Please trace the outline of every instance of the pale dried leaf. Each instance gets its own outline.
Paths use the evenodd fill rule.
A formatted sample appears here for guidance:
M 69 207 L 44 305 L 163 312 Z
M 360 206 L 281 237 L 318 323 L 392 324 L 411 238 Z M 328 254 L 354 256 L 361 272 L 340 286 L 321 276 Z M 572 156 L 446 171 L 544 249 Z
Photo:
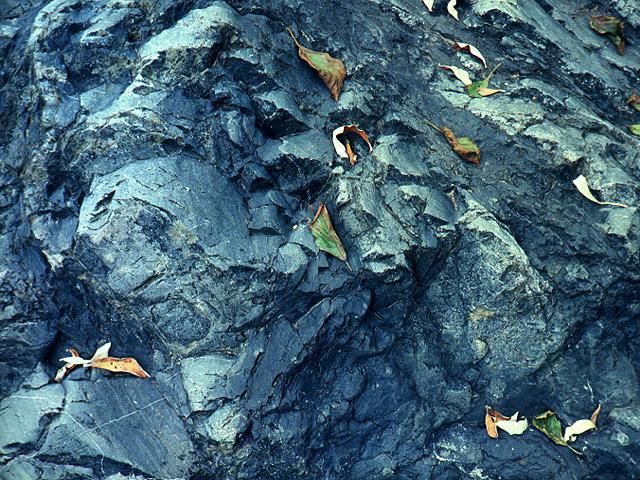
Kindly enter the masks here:
M 444 65 L 440 65 L 440 68 L 451 71 L 455 76 L 459 80 L 467 87 L 473 83 L 468 72 L 460 68 L 453 66 Z
M 454 49 L 461 51 L 468 51 L 472 55 L 481 60 L 485 68 L 488 66 L 486 60 L 479 50 L 473 45 L 467 43 L 455 42 L 454 45 Z
M 457 4 L 457 0 L 450 0 L 447 5 L 447 12 L 457 20 L 459 20 L 458 12 L 455 8 L 456 4 Z
M 499 420 L 496 422 L 496 426 L 501 429 L 505 431 L 511 435 L 519 435 L 525 432 L 528 427 L 528 422 L 526 418 L 518 421 L 517 419 L 518 413 L 514 414 L 510 420 Z
M 594 426 L 597 422 L 597 419 L 602 409 L 602 405 L 600 404 L 599 404 L 595 411 L 592 414 L 590 419 L 594 424 Z
M 586 178 L 582 175 L 573 180 L 573 183 L 581 194 L 586 198 L 591 201 L 597 204 L 601 205 L 618 206 L 616 207 L 628 208 L 628 205 L 612 202 L 601 201 L 595 198 L 595 197 L 590 190 Z
M 565 429 L 563 438 L 565 442 L 574 441 L 578 435 L 596 429 L 596 425 L 591 420 L 587 419 L 583 419 L 575 422 L 571 425 Z
M 109 356 L 109 352 L 111 345 L 110 341 L 97 349 L 91 359 L 92 361 L 95 360 L 105 358 Z
M 497 93 L 502 93 L 506 92 L 505 90 L 501 89 L 495 89 L 483 87 L 479 87 L 476 91 L 480 96 L 485 97 L 490 96 Z
M 87 366 L 90 362 L 91 364 L 91 360 L 87 360 L 80 357 L 77 357 L 73 356 L 71 357 L 65 357 L 60 359 L 60 361 L 62 361 L 68 364 L 73 365 L 80 365 Z
M 429 11 L 429 12 L 433 12 L 433 10 L 434 0 L 423 0 L 424 5 L 426 6 Z

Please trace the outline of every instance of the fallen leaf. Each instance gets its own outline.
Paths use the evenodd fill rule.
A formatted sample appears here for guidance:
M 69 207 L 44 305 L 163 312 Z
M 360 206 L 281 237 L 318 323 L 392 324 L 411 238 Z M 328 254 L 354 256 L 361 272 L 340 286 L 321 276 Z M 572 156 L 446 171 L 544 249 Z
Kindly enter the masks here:
M 480 164 L 480 157 L 481 153 L 479 148 L 469 137 L 458 137 L 448 128 L 444 126 L 439 127 L 439 131 L 443 134 L 450 144 L 453 150 L 463 159 L 468 162 L 475 164 Z
M 143 370 L 137 361 L 133 358 L 129 357 L 125 358 L 105 357 L 106 358 L 101 358 L 91 361 L 91 363 L 87 365 L 88 367 L 104 369 L 112 372 L 127 373 L 134 375 L 141 378 L 149 378 L 150 376 L 147 372 Z
M 616 46 L 618 54 L 623 55 L 625 49 L 624 26 L 624 21 L 614 16 L 592 16 L 590 19 L 590 25 L 593 30 L 602 35 L 604 35 Z
M 53 380 L 60 383 L 71 371 L 75 369 L 77 365 L 69 363 L 65 363 L 65 365 L 58 370 Z M 74 357 L 79 357 L 79 354 L 76 349 L 72 348 L 65 350 L 68 352 Z
M 627 102 L 626 103 L 630 105 L 637 110 L 640 111 L 640 95 L 639 95 L 634 91 L 627 100 Z
M 534 418 L 532 423 L 534 427 L 543 433 L 555 443 L 559 445 L 566 446 L 578 455 L 582 455 L 581 453 L 574 449 L 564 440 L 562 432 L 562 425 L 556 414 L 552 411 L 546 411 Z
M 602 405 L 600 404 L 599 404 L 595 411 L 592 414 L 590 419 L 594 424 L 594 426 L 597 422 L 597 419 L 602 409 Z
M 482 80 L 474 82 L 467 86 L 467 90 L 470 97 L 477 98 L 489 96 L 498 93 L 505 92 L 505 90 L 499 89 L 494 89 L 488 88 L 489 83 L 496 70 L 499 68 L 500 64 L 498 64 L 489 74 L 489 75 Z
M 526 418 L 519 420 L 518 419 L 519 412 L 516 412 L 512 417 L 506 420 L 499 420 L 496 422 L 496 426 L 501 429 L 505 431 L 511 435 L 519 435 L 523 433 L 528 427 L 528 422 Z
M 602 409 L 602 405 L 599 404 L 589 419 L 578 420 L 568 427 L 565 430 L 563 438 L 566 442 L 575 441 L 577 435 L 596 429 L 596 425 L 597 419 Z
M 287 29 L 293 39 L 298 49 L 299 56 L 310 66 L 315 69 L 330 91 L 334 99 L 337 101 L 340 95 L 344 80 L 346 76 L 346 70 L 342 61 L 332 57 L 327 53 L 314 51 L 301 45 L 293 33 L 291 29 Z
M 459 80 L 467 87 L 471 86 L 473 82 L 472 81 L 468 72 L 460 68 L 453 66 L 444 65 L 440 65 L 440 68 L 451 71 L 455 76 Z
M 334 148 L 339 157 L 344 158 L 349 158 L 352 165 L 356 163 L 356 155 L 351 149 L 351 147 L 348 141 L 344 145 L 337 137 L 347 133 L 354 133 L 358 135 L 368 144 L 370 152 L 374 150 L 367 134 L 355 125 L 351 125 L 345 125 L 334 129 L 332 136 L 332 140 Z
M 628 126 L 629 130 L 634 134 L 640 136 L 640 124 L 634 124 Z
M 449 14 L 459 21 L 459 18 L 457 10 L 456 11 L 455 7 L 457 3 L 457 0 L 450 0 L 447 5 L 447 10 Z
M 456 51 L 466 51 L 480 60 L 481 60 L 485 68 L 487 68 L 487 63 L 484 57 L 478 49 L 474 46 L 466 43 L 454 42 L 453 46 Z
M 319 249 L 328 253 L 344 261 L 347 261 L 347 254 L 337 234 L 334 229 L 327 209 L 324 204 L 320 204 L 317 212 L 309 227 L 314 238 L 315 242 Z
M 60 359 L 66 363 L 65 368 L 74 369 L 77 365 L 81 365 L 87 368 L 98 368 L 116 372 L 130 373 L 141 378 L 150 378 L 149 374 L 143 370 L 137 361 L 133 357 L 121 358 L 109 357 L 108 353 L 111 346 L 110 342 L 103 345 L 97 349 L 91 359 L 87 360 L 79 356 L 78 352 L 73 349 L 68 350 L 73 356 Z M 62 369 L 58 370 L 59 375 Z
M 509 418 L 505 416 L 493 409 L 489 406 L 485 406 L 486 411 L 485 420 L 485 425 L 487 433 L 491 438 L 498 438 L 497 426 L 497 422 L 501 420 L 509 420 Z
M 596 425 L 592 421 L 588 419 L 583 419 L 575 422 L 571 425 L 565 429 L 563 438 L 565 442 L 572 442 L 576 440 L 577 436 L 583 433 L 596 429 Z
M 429 11 L 429 12 L 433 12 L 433 10 L 434 0 L 423 0 L 424 5 L 426 6 Z
M 582 174 L 575 179 L 574 178 L 573 183 L 581 194 L 586 198 L 591 201 L 597 204 L 601 205 L 618 206 L 616 207 L 628 208 L 628 205 L 620 203 L 599 201 L 591 192 L 586 179 Z

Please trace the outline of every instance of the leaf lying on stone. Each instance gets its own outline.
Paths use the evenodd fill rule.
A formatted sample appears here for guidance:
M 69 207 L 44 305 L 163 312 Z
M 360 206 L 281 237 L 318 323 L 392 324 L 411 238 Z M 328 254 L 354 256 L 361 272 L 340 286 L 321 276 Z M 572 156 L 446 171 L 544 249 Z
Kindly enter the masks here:
M 60 359 L 66 363 L 65 367 L 72 366 L 71 368 L 75 368 L 79 364 L 86 368 L 98 368 L 114 372 L 127 373 L 134 375 L 141 378 L 149 378 L 150 376 L 139 364 L 135 359 L 130 357 L 124 358 L 109 357 L 108 353 L 112 343 L 106 343 L 97 349 L 91 359 L 84 359 L 78 355 L 75 350 L 69 349 L 73 356 Z
M 634 125 L 629 125 L 628 128 L 633 134 L 640 136 L 640 124 L 632 124 Z
M 455 76 L 459 80 L 468 88 L 473 83 L 468 72 L 463 69 L 453 66 L 444 65 L 440 65 L 440 68 L 451 71 Z
M 618 54 L 623 55 L 625 48 L 624 25 L 624 21 L 614 16 L 592 16 L 590 19 L 590 25 L 593 30 L 602 35 L 604 35 L 616 46 Z
M 554 442 L 559 445 L 566 446 L 578 455 L 582 455 L 581 453 L 574 449 L 564 440 L 562 432 L 562 426 L 560 420 L 554 412 L 549 410 L 538 415 L 534 418 L 532 423 L 535 428 L 539 430 Z
M 496 426 L 501 429 L 505 431 L 511 435 L 519 435 L 523 433 L 528 427 L 528 422 L 526 418 L 518 419 L 519 412 L 516 412 L 513 416 L 506 420 L 499 420 L 496 422 Z
M 597 204 L 601 205 L 618 206 L 616 207 L 628 208 L 628 205 L 620 203 L 601 201 L 595 198 L 590 189 L 586 179 L 582 174 L 575 179 L 574 178 L 573 183 L 581 194 L 586 198 L 591 201 Z
M 468 162 L 475 164 L 480 164 L 480 157 L 481 153 L 479 148 L 469 137 L 457 137 L 450 129 L 445 126 L 439 127 L 431 122 L 427 122 L 431 126 L 443 134 L 451 146 L 454 152 L 456 152 L 460 157 Z
M 455 7 L 457 3 L 457 0 L 450 0 L 447 5 L 447 10 L 449 14 L 459 21 L 459 18 L 457 10 L 456 11 Z
M 320 204 L 317 212 L 309 227 L 314 238 L 315 242 L 319 249 L 328 253 L 346 262 L 347 258 L 346 252 L 337 234 L 334 229 L 327 209 L 324 204 Z
M 424 5 L 426 6 L 429 11 L 429 12 L 433 12 L 433 10 L 434 0 L 423 0 Z
M 454 42 L 453 47 L 456 51 L 466 51 L 480 60 L 483 64 L 486 69 L 488 65 L 484 57 L 478 49 L 474 46 L 466 43 Z
M 573 423 L 573 424 L 566 428 L 564 433 L 563 438 L 565 442 L 571 442 L 575 441 L 578 435 L 597 429 L 596 425 L 597 419 L 602 409 L 602 405 L 598 405 L 598 406 L 589 419 L 585 419 L 579 420 Z
M 335 129 L 332 134 L 332 140 L 334 148 L 339 157 L 349 159 L 352 165 L 356 164 L 357 157 L 351 148 L 351 146 L 348 140 L 344 144 L 337 138 L 347 133 L 354 133 L 361 137 L 366 142 L 369 147 L 370 152 L 372 152 L 373 148 L 366 132 L 360 129 L 354 124 L 341 126 Z
M 528 421 L 524 418 L 518 420 L 519 411 L 510 417 L 505 416 L 488 406 L 486 406 L 485 424 L 488 435 L 492 438 L 498 438 L 498 433 L 497 429 L 499 428 L 505 431 L 511 435 L 521 435 L 528 427 Z
M 477 98 L 489 96 L 498 93 L 505 92 L 505 90 L 488 88 L 489 83 L 492 77 L 497 69 L 500 65 L 499 63 L 489 74 L 489 75 L 482 80 L 474 82 L 467 86 L 467 90 L 470 97 Z
M 346 70 L 342 61 L 332 57 L 327 53 L 314 51 L 301 45 L 293 33 L 291 29 L 287 29 L 298 48 L 299 57 L 316 71 L 329 89 L 336 102 L 339 98 L 346 74 Z
M 485 427 L 488 435 L 492 438 L 498 438 L 497 423 L 499 421 L 505 421 L 510 419 L 493 409 L 489 406 L 485 406 L 486 413 L 485 416 Z
M 627 100 L 627 102 L 626 103 L 630 105 L 637 110 L 640 111 L 640 95 L 639 95 L 634 91 Z
M 54 378 L 54 382 L 60 382 L 72 371 L 77 367 L 77 364 L 67 363 L 58 370 Z M 70 353 L 73 357 L 79 357 L 79 354 L 75 348 L 66 349 L 66 351 Z

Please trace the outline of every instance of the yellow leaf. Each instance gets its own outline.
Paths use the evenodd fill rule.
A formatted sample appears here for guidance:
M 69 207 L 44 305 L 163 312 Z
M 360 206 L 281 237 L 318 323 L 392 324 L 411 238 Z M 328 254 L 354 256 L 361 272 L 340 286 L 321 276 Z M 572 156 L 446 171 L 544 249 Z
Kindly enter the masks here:
M 618 206 L 616 207 L 628 208 L 628 205 L 620 203 L 601 201 L 595 198 L 595 197 L 590 190 L 586 178 L 582 175 L 573 180 L 573 183 L 581 194 L 586 198 L 591 201 L 597 204 L 601 205 Z
M 440 68 L 451 71 L 455 76 L 459 80 L 466 86 L 472 85 L 472 81 L 468 72 L 460 68 L 453 66 L 444 65 L 440 65 Z
M 468 51 L 472 55 L 481 60 L 486 69 L 488 65 L 484 57 L 478 49 L 474 46 L 466 43 L 454 42 L 453 46 L 455 50 L 460 51 Z
M 333 130 L 332 137 L 332 142 L 335 150 L 339 157 L 349 159 L 351 164 L 355 164 L 357 157 L 353 151 L 348 141 L 344 144 L 337 138 L 346 133 L 354 133 L 360 136 L 368 145 L 370 152 L 374 150 L 366 132 L 360 129 L 356 125 L 350 124 L 352 125 L 344 125 Z
M 457 3 L 457 0 L 450 0 L 447 5 L 447 10 L 449 14 L 459 21 L 459 18 L 457 10 L 456 11 L 455 7 Z

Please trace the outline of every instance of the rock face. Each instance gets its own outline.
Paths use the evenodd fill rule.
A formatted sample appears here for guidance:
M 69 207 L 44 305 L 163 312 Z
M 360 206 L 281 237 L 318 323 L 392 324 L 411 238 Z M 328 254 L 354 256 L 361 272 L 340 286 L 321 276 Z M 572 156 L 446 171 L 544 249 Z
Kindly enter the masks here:
M 640 478 L 640 141 L 625 129 L 640 116 L 623 102 L 640 84 L 640 5 L 631 0 L 480 0 L 459 3 L 460 22 L 447 15 L 444 0 L 429 14 L 420 0 L 291 1 L 119 0 L 3 0 L 0 13 L 0 479 L 407 479 Z M 597 431 L 577 440 L 581 458 L 531 428 L 524 436 L 490 439 L 483 431 L 484 405 L 530 417 L 551 408 L 567 423 L 587 417 L 599 402 L 604 406 Z M 108 340 L 114 356 L 135 356 L 153 377 L 148 380 L 79 368 L 60 384 L 50 382 L 69 346 L 87 356 Z M 502 62 L 492 83 L 508 93 L 473 100 L 440 64 L 462 66 L 480 79 L 483 67 L 467 54 L 454 52 L 446 39 L 472 43 L 493 65 Z M 305 45 L 343 59 L 349 73 L 339 102 L 334 101 L 318 76 L 299 59 L 286 28 L 291 26 Z M 318 251 L 306 223 L 320 202 L 326 203 L 349 256 L 349 265 Z M 346 123 L 357 123 L 374 140 L 373 154 L 356 142 L 359 161 L 353 166 L 335 156 L 330 131 Z M 627 51 L 623 57 L 587 24 L 593 14 L 614 14 L 626 19 Z M 427 120 L 474 138 L 482 150 L 482 165 L 463 163 Z M 570 181 L 583 173 L 598 197 L 631 205 L 626 209 L 597 206 L 580 195 Z

